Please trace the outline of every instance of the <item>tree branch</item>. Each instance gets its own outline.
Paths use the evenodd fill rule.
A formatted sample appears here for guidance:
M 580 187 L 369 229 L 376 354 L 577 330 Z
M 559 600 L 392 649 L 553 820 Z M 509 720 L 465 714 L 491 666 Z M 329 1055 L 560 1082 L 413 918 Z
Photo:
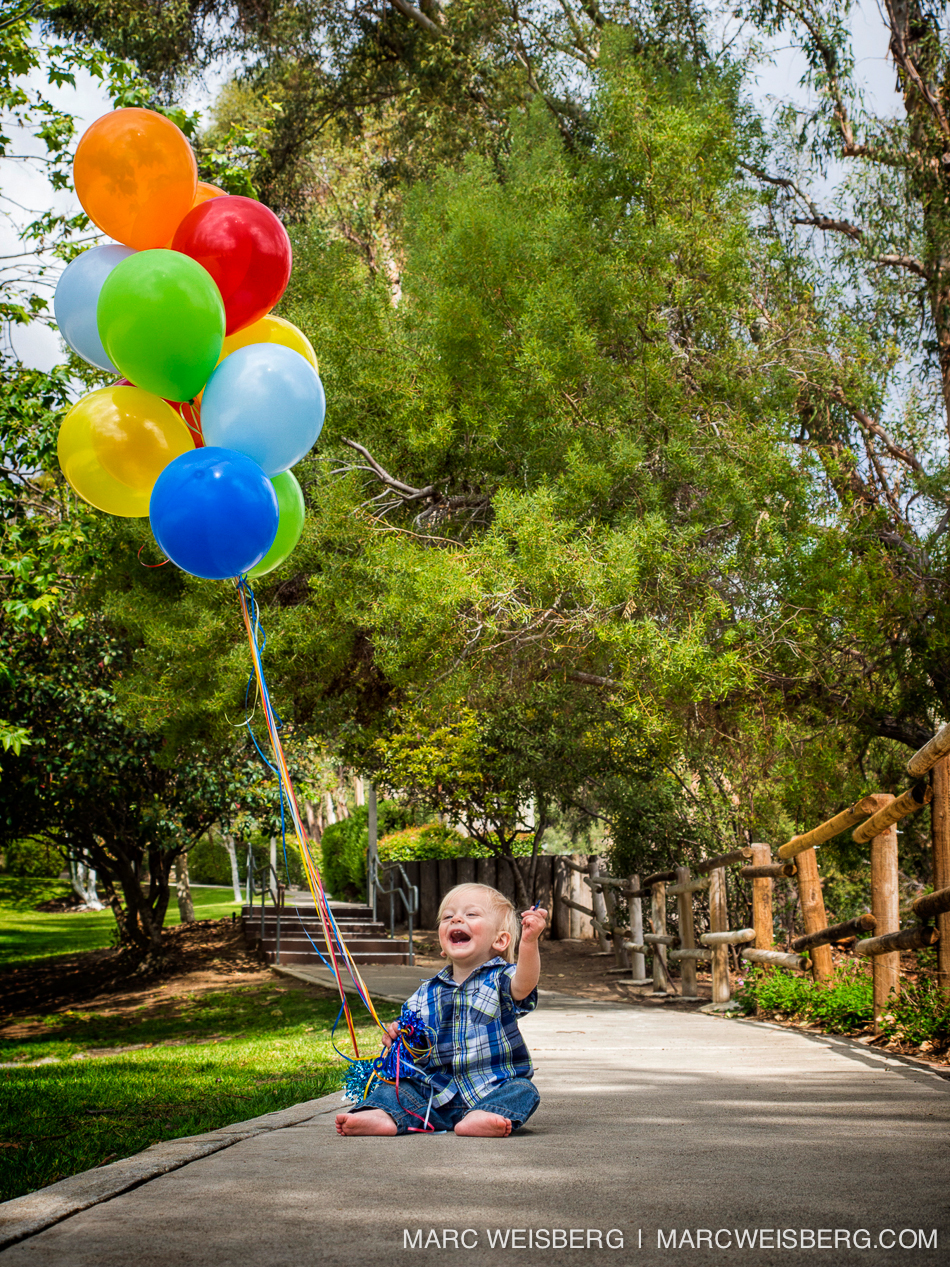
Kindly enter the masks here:
M 392 0 L 393 5 L 405 16 L 429 34 L 441 39 L 445 38 L 446 33 L 441 26 L 434 22 L 417 8 L 405 0 Z
M 372 456 L 363 445 L 343 437 L 343 443 L 361 454 L 367 461 L 372 472 L 379 480 L 399 493 L 404 500 L 418 500 L 426 497 L 441 496 L 433 485 L 420 489 L 406 484 L 390 475 Z
M 914 85 L 927 105 L 945 138 L 950 139 L 950 125 L 939 98 L 923 80 L 908 50 L 906 39 L 906 28 L 907 20 L 910 16 L 910 6 L 902 6 L 903 12 L 899 18 L 893 0 L 885 0 L 891 33 L 889 48 L 896 64 Z

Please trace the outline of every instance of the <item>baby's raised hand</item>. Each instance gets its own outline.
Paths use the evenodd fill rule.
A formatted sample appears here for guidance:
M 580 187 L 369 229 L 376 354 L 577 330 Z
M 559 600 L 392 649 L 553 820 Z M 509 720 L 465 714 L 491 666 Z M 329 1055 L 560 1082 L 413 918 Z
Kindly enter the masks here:
M 539 907 L 523 912 L 521 917 L 522 925 L 522 942 L 532 942 L 537 940 L 545 927 L 548 913 L 544 908 Z

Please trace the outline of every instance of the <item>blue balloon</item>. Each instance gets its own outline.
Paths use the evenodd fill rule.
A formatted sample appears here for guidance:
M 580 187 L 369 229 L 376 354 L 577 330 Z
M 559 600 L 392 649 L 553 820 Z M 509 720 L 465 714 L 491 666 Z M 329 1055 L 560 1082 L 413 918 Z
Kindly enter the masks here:
M 206 443 L 234 449 L 253 458 L 270 478 L 292 467 L 310 450 L 320 434 L 325 413 L 325 397 L 320 377 L 309 362 L 295 350 L 276 343 L 260 343 L 237 349 L 220 363 L 208 381 L 201 403 L 202 432 Z
M 54 314 L 59 329 L 69 347 L 85 360 L 98 368 L 116 373 L 118 372 L 105 351 L 97 328 L 97 306 L 100 292 L 104 282 L 116 265 L 136 252 L 128 247 L 117 245 L 103 245 L 85 251 L 69 264 L 59 279 L 54 296 Z
M 244 454 L 219 447 L 207 447 L 186 452 L 173 460 L 160 474 L 151 494 L 149 513 L 152 530 L 159 547 L 180 569 L 203 579 L 224 579 L 241 575 L 256 565 L 270 549 L 277 532 L 279 514 L 277 498 L 272 485 L 259 466 Z

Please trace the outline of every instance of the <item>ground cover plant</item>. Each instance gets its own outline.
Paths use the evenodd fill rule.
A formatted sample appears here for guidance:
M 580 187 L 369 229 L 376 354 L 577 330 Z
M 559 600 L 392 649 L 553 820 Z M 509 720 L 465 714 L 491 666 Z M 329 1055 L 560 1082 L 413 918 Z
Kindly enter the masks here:
M 78 1006 L 46 1015 L 23 1017 L 0 1033 L 0 1200 L 9 1199 L 79 1172 L 134 1153 L 159 1141 L 203 1132 L 289 1106 L 337 1090 L 344 1065 L 334 1050 L 330 1035 L 340 1006 L 329 991 L 265 980 L 243 986 L 190 992 L 115 1011 L 107 1005 Z M 364 1013 L 355 1015 L 361 1054 L 378 1054 L 377 1034 Z M 380 1004 L 380 1018 L 391 1021 L 399 1009 Z M 349 1050 L 345 1032 L 336 1039 L 343 1050 Z
M 793 1022 L 817 1024 L 825 1032 L 852 1034 L 870 1029 L 873 1021 L 872 972 L 869 964 L 845 960 L 837 965 L 830 982 L 819 982 L 797 974 L 757 969 L 750 971 L 735 996 L 745 1014 L 755 1014 Z M 913 1050 L 925 1056 L 945 1056 L 950 1048 L 950 1001 L 940 993 L 935 981 L 922 974 L 910 981 L 902 973 L 901 992 L 881 1019 L 880 1041 L 892 1049 Z
M 70 887 L 59 880 L 30 878 L 0 877 L 0 965 L 7 967 L 44 957 L 72 954 L 107 947 L 115 943 L 116 923 L 112 911 L 51 912 L 37 910 L 38 905 L 70 896 Z M 241 908 L 234 903 L 231 888 L 191 886 L 196 918 L 200 920 L 226 918 Z M 172 903 L 165 921 L 166 926 L 176 926 L 180 921 L 177 905 Z

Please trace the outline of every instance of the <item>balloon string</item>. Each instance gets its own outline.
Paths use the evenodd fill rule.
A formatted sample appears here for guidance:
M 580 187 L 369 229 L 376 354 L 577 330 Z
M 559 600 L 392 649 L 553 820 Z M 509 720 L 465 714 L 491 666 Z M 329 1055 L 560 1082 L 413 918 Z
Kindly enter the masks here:
M 341 999 L 342 1007 L 355 1054 L 359 1056 L 357 1041 L 342 978 L 342 967 L 348 971 L 360 999 L 380 1030 L 384 1028 L 377 1014 L 368 990 L 334 919 L 316 862 L 311 852 L 309 841 L 303 829 L 300 813 L 279 734 L 280 724 L 273 709 L 261 662 L 263 632 L 253 591 L 242 576 L 235 581 L 251 653 L 258 694 L 265 719 L 275 764 L 283 787 L 312 895 L 322 924 L 325 942 Z
M 137 553 L 138 560 L 141 566 L 148 568 L 156 568 L 164 566 L 171 561 L 167 558 L 164 559 L 159 563 L 152 564 L 146 563 L 141 559 L 141 553 L 146 547 L 147 542 L 140 547 Z
M 197 448 L 204 447 L 203 437 L 200 425 L 200 417 L 193 401 L 186 401 L 181 404 L 182 411 L 181 415 Z

